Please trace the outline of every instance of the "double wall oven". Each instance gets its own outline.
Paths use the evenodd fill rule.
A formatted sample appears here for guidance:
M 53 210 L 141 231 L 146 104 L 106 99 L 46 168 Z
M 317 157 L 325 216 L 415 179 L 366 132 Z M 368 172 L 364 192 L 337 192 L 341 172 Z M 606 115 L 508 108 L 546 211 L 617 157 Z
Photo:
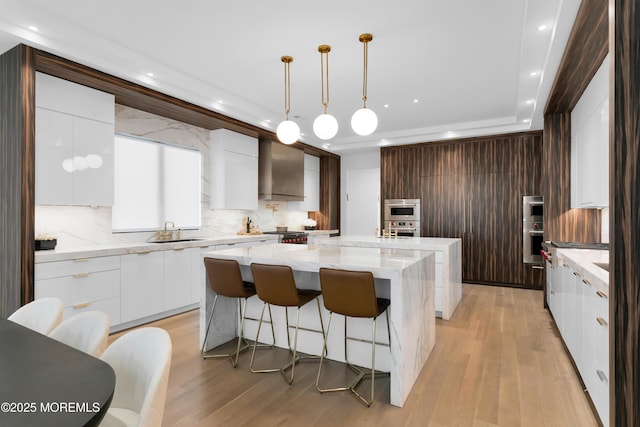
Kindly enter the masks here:
M 420 237 L 420 199 L 386 199 L 384 205 L 384 228 L 388 231 L 395 232 L 397 236 L 412 237 Z
M 541 254 L 544 237 L 544 225 L 543 221 L 544 203 L 543 196 L 523 196 L 523 262 L 526 264 L 543 264 L 544 260 Z

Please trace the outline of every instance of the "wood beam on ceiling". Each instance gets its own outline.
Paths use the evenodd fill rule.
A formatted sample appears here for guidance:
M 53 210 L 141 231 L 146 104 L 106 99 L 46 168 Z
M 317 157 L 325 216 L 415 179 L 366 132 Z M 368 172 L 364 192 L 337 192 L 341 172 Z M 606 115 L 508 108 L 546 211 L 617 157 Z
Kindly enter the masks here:
M 211 130 L 224 128 L 256 138 L 277 140 L 276 134 L 208 109 L 143 86 L 102 72 L 92 68 L 44 51 L 35 49 L 35 70 L 41 72 L 115 95 L 116 103 L 168 118 Z M 306 153 L 322 157 L 340 158 L 337 155 L 298 141 L 293 146 L 302 150 Z

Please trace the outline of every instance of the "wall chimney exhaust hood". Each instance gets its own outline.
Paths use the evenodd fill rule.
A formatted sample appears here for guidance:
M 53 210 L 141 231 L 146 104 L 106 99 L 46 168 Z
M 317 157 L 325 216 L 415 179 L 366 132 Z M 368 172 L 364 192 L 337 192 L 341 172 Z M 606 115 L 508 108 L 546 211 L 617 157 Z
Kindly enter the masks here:
M 276 141 L 268 140 L 260 140 L 259 145 L 259 198 L 263 200 L 290 201 L 304 201 L 304 151 L 288 146 Z

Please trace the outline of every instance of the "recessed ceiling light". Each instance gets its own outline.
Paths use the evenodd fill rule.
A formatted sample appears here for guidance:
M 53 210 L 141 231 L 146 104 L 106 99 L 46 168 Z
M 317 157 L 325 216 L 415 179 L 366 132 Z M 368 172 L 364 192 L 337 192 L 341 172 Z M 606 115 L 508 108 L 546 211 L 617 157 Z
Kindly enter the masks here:
M 527 103 L 525 104 L 530 105 L 535 103 L 535 100 L 531 99 L 530 99 L 525 102 Z
M 384 108 L 389 108 L 389 104 L 384 104 Z
M 533 77 L 538 76 L 539 72 L 538 71 L 534 71 L 530 73 L 530 76 Z
M 417 103 L 420 101 L 418 99 L 414 99 L 413 102 L 413 103 Z
M 300 136 L 304 136 L 305 134 L 301 132 L 300 135 Z
M 149 77 L 154 77 L 154 73 L 150 72 L 148 72 L 147 75 Z
M 27 27 L 29 28 L 28 29 L 32 31 L 37 32 L 39 31 L 39 28 L 37 26 L 31 25 Z
M 538 32 L 539 31 L 543 31 L 547 29 L 549 27 L 545 24 L 542 24 L 537 27 Z
M 325 149 L 329 149 L 329 148 L 331 144 L 327 143 L 328 144 L 324 144 L 323 147 Z
M 271 120 L 269 119 L 264 120 L 268 123 L 271 123 Z
M 219 100 L 218 103 L 220 104 L 224 104 L 224 101 L 223 100 Z
M 525 119 L 524 118 L 523 123 L 530 123 L 531 121 L 531 119 Z

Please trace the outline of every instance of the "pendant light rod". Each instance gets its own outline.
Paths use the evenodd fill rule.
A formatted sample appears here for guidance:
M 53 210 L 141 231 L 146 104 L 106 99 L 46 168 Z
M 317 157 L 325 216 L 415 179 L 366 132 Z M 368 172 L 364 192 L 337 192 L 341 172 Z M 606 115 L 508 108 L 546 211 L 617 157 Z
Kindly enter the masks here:
M 368 73 L 368 43 L 373 40 L 372 34 L 368 33 L 364 33 L 359 36 L 359 41 L 364 44 L 364 51 L 363 84 L 363 95 L 362 97 L 364 108 L 366 108 L 367 95 Z
M 329 101 L 329 77 L 328 58 L 328 54 L 332 48 L 328 45 L 321 45 L 317 47 L 321 55 L 321 73 L 322 79 L 321 83 L 322 97 L 322 103 L 324 110 L 324 112 L 326 115 Z
M 285 110 L 286 120 L 288 120 L 288 115 L 290 111 L 290 63 L 294 61 L 292 56 L 282 56 L 281 61 L 285 64 L 284 69 L 284 79 L 285 83 L 284 88 Z

